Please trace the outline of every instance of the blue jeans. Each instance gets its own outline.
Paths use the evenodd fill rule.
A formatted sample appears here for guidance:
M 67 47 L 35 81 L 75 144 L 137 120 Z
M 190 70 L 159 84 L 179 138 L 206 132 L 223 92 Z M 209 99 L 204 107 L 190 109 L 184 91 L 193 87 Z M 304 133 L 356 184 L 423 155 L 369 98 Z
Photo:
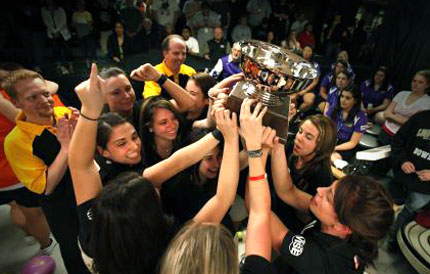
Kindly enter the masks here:
M 400 229 L 414 217 L 416 212 L 420 210 L 430 202 L 430 194 L 424 194 L 416 192 L 409 192 L 408 196 L 406 200 L 403 208 L 397 217 L 390 234 L 391 239 L 394 240 L 397 232 Z

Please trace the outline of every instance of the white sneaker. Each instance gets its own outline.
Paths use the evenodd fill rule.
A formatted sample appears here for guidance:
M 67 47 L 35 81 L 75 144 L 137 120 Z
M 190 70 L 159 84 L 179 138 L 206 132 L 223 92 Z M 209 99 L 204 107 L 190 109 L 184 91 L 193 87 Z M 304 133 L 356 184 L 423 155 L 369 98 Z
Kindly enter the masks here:
M 42 248 L 41 247 L 41 252 L 43 255 L 50 256 L 53 252 L 54 248 L 58 245 L 57 244 L 56 240 L 52 237 L 50 237 L 51 241 L 50 245 L 46 246 L 48 247 Z
M 34 237 L 30 235 L 26 235 L 25 237 L 25 241 L 26 245 L 30 246 L 35 244 L 37 241 Z

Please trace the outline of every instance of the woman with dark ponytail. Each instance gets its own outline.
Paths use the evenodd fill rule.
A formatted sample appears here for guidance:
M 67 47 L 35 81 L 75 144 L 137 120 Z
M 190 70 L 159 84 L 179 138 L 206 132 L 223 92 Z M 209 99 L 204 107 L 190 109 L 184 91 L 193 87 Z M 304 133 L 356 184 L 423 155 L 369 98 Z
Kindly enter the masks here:
M 373 178 L 361 176 L 347 176 L 335 182 L 329 187 L 319 187 L 313 197 L 294 186 L 288 174 L 284 146 L 276 143 L 272 150 L 272 173 L 274 182 L 277 186 L 277 193 L 285 202 L 299 210 L 311 212 L 315 219 L 306 225 L 300 233 L 293 232 L 282 223 L 273 213 L 270 220 L 273 248 L 281 254 L 275 263 L 278 273 L 363 273 L 365 267 L 372 264 L 378 254 L 377 242 L 388 233 L 394 219 L 393 203 L 386 191 Z

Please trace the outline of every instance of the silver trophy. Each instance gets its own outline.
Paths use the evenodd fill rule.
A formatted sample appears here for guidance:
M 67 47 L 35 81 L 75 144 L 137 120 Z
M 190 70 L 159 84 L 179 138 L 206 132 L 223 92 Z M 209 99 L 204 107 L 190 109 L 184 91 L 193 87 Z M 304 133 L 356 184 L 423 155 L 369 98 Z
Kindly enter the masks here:
M 264 126 L 269 126 L 277 131 L 277 135 L 281 141 L 285 143 L 288 135 L 288 116 L 290 101 L 289 95 L 293 94 L 301 90 L 318 76 L 318 71 L 312 64 L 289 50 L 268 43 L 254 40 L 240 42 L 241 49 L 242 54 L 241 59 L 241 67 L 245 76 L 245 79 L 237 83 L 230 94 L 227 103 L 227 107 L 239 114 L 241 104 L 244 98 L 250 98 L 256 99 L 264 105 L 268 107 L 268 111 L 264 117 L 263 122 Z

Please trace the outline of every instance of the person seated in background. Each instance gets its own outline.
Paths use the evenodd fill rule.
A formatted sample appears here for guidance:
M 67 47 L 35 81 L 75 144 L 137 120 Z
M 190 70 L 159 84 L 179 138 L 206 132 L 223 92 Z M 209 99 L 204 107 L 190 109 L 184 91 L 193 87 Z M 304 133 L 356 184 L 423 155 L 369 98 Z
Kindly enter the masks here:
M 199 55 L 200 53 L 199 44 L 196 38 L 195 38 L 191 35 L 191 31 L 190 27 L 186 26 L 184 26 L 181 33 L 187 47 L 187 53 L 193 55 Z
M 391 143 L 392 138 L 403 124 L 414 114 L 421 111 L 430 109 L 430 96 L 426 94 L 426 92 L 430 85 L 430 70 L 421 70 L 416 72 L 411 83 L 411 87 L 412 91 L 401 91 L 395 96 L 384 113 L 384 117 L 386 120 L 382 128 L 383 129 L 378 140 L 383 146 Z
M 333 122 L 328 118 L 321 115 L 309 116 L 303 120 L 295 137 L 293 151 L 288 160 L 288 170 L 287 179 L 291 181 L 294 186 L 303 191 L 311 195 L 315 195 L 318 187 L 327 187 L 331 185 L 334 180 L 331 170 L 331 158 L 336 142 L 336 133 Z M 301 214 L 302 220 L 298 216 L 298 212 L 293 208 L 282 201 L 282 196 L 278 196 L 281 200 L 277 202 L 274 211 L 283 223 L 290 229 L 297 232 L 301 230 L 304 226 L 303 217 L 310 217 Z M 275 190 L 278 192 L 281 188 L 275 183 Z M 272 157 L 272 161 L 276 159 Z
M 393 183 L 403 186 L 407 191 L 406 200 L 403 208 L 397 216 L 395 223 L 391 231 L 388 244 L 391 251 L 396 251 L 397 243 L 396 237 L 398 230 L 403 228 L 405 224 L 413 218 L 418 211 L 430 203 L 430 159 L 428 156 L 430 152 L 430 119 L 428 118 L 430 114 L 430 110 L 426 110 L 415 114 L 402 126 L 392 139 L 391 146 L 392 161 L 394 174 L 395 175 Z
M 362 93 L 363 99 L 363 106 L 368 118 L 374 120 L 374 122 L 382 126 L 385 122 L 384 113 L 385 109 L 389 106 L 394 95 L 394 90 L 392 86 L 388 81 L 387 68 L 381 65 L 374 73 L 372 78 L 367 80 L 363 82 L 360 88 Z
M 81 47 L 83 55 L 86 60 L 86 66 L 89 70 L 91 62 L 97 60 L 96 45 L 93 29 L 94 23 L 92 15 L 86 8 L 85 1 L 81 0 L 77 2 L 76 7 L 77 8 L 72 17 L 72 24 L 76 31 L 79 39 L 79 43 Z
M 302 47 L 303 50 L 305 45 L 311 45 L 314 49 L 316 45 L 316 41 L 315 36 L 313 32 L 313 26 L 311 23 L 307 23 L 305 26 L 303 31 L 298 34 L 297 40 L 300 44 Z
M 338 159 L 342 159 L 348 161 L 355 157 L 359 142 L 367 127 L 367 118 L 365 114 L 361 109 L 362 100 L 360 91 L 358 87 L 354 85 L 351 85 L 341 90 L 340 95 L 334 108 L 327 111 L 326 115 L 332 119 L 335 124 L 337 133 L 337 144 L 335 147 L 335 151 L 332 155 L 332 162 Z
M 220 15 L 210 9 L 210 4 L 206 1 L 202 1 L 200 6 L 201 10 L 195 13 L 188 21 L 188 25 L 193 29 L 199 44 L 200 51 L 203 52 L 207 42 L 214 38 L 214 28 L 221 26 Z
M 216 64 L 209 74 L 218 81 L 221 81 L 226 78 L 232 75 L 242 72 L 240 65 L 241 55 L 241 48 L 238 43 L 234 43 L 230 54 L 224 56 L 218 59 Z
M 191 67 L 184 64 L 186 57 L 186 45 L 184 39 L 178 35 L 169 35 L 162 41 L 161 48 L 164 60 L 154 68 L 162 75 L 157 79 L 146 80 L 143 92 L 144 99 L 154 96 L 162 96 L 168 100 L 172 98 L 171 96 L 163 86 L 167 79 L 168 78 L 183 88 L 185 87 L 190 77 L 196 74 L 196 71 Z
M 317 70 L 318 76 L 311 81 L 313 82 L 308 82 L 306 86 L 302 87 L 302 88 L 299 92 L 292 96 L 292 98 L 295 98 L 297 108 L 298 108 L 301 113 L 304 113 L 312 109 L 315 103 L 316 97 L 316 91 L 315 89 L 319 82 L 321 70 L 319 64 L 313 60 L 313 54 L 314 48 L 310 45 L 304 45 L 302 52 L 302 57 L 306 60 L 313 64 L 314 68 Z
M 184 3 L 183 7 L 182 12 L 184 16 L 186 21 L 186 25 L 190 26 L 191 25 L 190 22 L 191 18 L 198 12 L 201 10 L 201 1 L 199 0 L 186 0 Z
M 346 67 L 348 73 L 351 77 L 352 81 L 356 80 L 355 79 L 356 74 L 354 72 L 349 62 L 349 56 L 347 51 L 345 50 L 343 50 L 338 53 L 337 58 L 336 60 L 345 62 L 347 66 Z M 337 63 L 335 62 L 331 65 L 331 69 L 334 70 Z
M 326 102 L 322 103 L 324 104 L 323 113 L 325 116 L 329 116 L 327 114 L 328 112 L 332 113 L 333 109 L 337 106 L 338 102 L 338 99 L 342 90 L 349 86 L 350 79 L 349 76 L 346 71 L 341 71 L 332 79 L 335 81 L 335 85 L 330 88 L 327 95 Z
M 244 40 L 250 40 L 252 37 L 252 33 L 251 29 L 248 25 L 247 21 L 247 17 L 246 15 L 242 15 L 239 20 L 239 23 L 236 25 L 234 27 L 231 34 L 232 41 L 235 43 Z
M 145 18 L 144 20 L 142 32 L 142 46 L 144 51 L 151 49 L 157 48 L 159 46 L 161 39 L 160 40 L 161 35 L 160 26 L 149 18 Z
M 203 48 L 202 49 L 202 53 L 205 59 L 212 61 L 214 63 L 218 61 L 218 59 L 225 55 L 229 53 L 231 49 L 230 44 L 223 36 L 223 31 L 221 27 L 215 27 L 213 31 L 215 37 L 207 42 L 207 47 Z
M 108 38 L 107 46 L 108 50 L 108 57 L 113 61 L 118 64 L 124 62 L 125 57 L 130 53 L 131 40 L 130 40 L 129 36 L 125 34 L 124 26 L 122 22 L 117 21 L 113 32 Z
M 281 41 L 280 45 L 284 48 L 292 51 L 295 53 L 300 54 L 301 52 L 301 46 L 299 42 L 297 40 L 297 33 L 294 31 L 290 31 L 289 35 L 288 36 L 285 40 Z
M 133 53 L 140 52 L 142 48 L 141 47 L 141 31 L 143 27 L 143 21 L 144 17 L 137 6 L 135 6 L 134 0 L 125 0 L 125 7 L 119 11 L 119 18 L 123 24 L 124 28 L 124 32 L 126 36 L 130 39 L 131 43 L 130 44 L 131 50 Z
M 153 20 L 159 25 L 163 27 L 166 34 L 172 34 L 175 28 L 176 23 L 181 13 L 178 4 L 177 0 L 154 0 L 150 6 L 150 9 Z
M 336 85 L 336 78 L 335 76 L 341 71 L 347 71 L 347 63 L 341 60 L 337 60 L 335 64 L 335 67 L 329 72 L 324 76 L 321 82 L 319 94 L 323 100 L 327 100 L 328 93 L 329 89 L 335 85 Z

